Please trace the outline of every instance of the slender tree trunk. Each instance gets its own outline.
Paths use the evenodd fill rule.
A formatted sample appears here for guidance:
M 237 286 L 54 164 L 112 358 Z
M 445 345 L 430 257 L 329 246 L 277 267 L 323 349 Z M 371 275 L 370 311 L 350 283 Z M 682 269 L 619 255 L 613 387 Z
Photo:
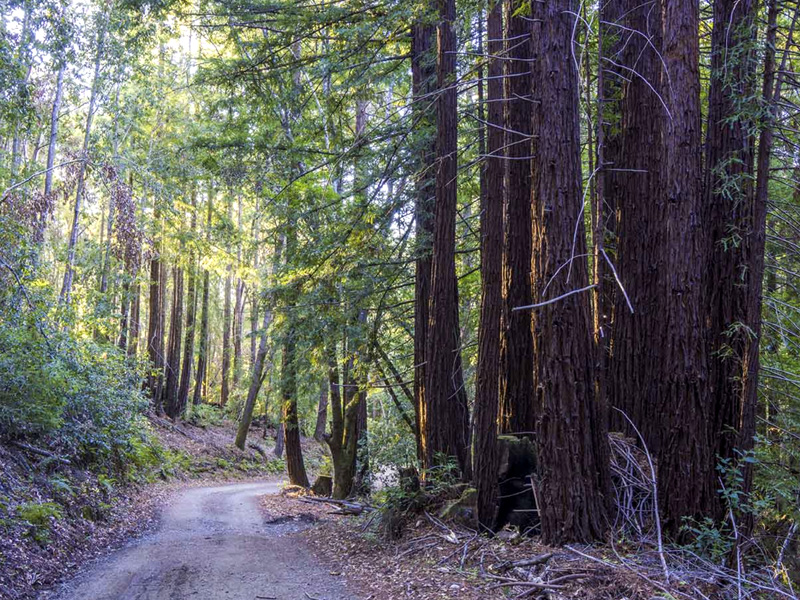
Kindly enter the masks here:
M 531 318 L 529 311 L 512 311 L 514 307 L 531 305 L 531 203 L 532 199 L 531 172 L 532 83 L 531 78 L 531 21 L 528 15 L 520 13 L 523 2 L 519 0 L 504 0 L 506 53 L 504 81 L 505 87 L 505 142 L 508 159 L 504 164 L 506 169 L 506 198 L 503 279 L 505 301 L 503 330 L 504 340 L 501 350 L 502 369 L 501 390 L 501 429 L 508 432 L 532 433 L 535 423 L 533 392 L 533 343 L 530 324 Z M 497 103 L 502 105 L 499 95 Z
M 183 327 L 183 269 L 176 265 L 173 269 L 173 290 L 170 326 L 168 338 L 168 350 L 165 368 L 166 379 L 164 404 L 167 415 L 174 419 L 180 417 L 181 409 L 178 394 L 180 381 L 181 361 L 181 345 L 183 341 L 182 331 Z
M 297 381 L 296 330 L 292 325 L 287 332 L 283 350 L 281 391 L 283 406 L 283 424 L 286 449 L 286 460 L 288 476 L 291 484 L 308 488 L 309 483 L 305 468 L 302 454 L 300 429 L 297 408 Z
M 435 138 L 430 132 L 435 122 L 435 101 L 432 96 L 436 83 L 436 61 L 434 49 L 435 28 L 423 19 L 412 28 L 412 76 L 416 130 L 419 134 L 416 142 L 418 154 L 415 199 L 416 247 L 415 280 L 414 345 L 414 406 L 417 436 L 417 456 L 420 461 L 425 461 L 424 430 L 426 403 L 425 396 L 426 374 L 426 353 L 432 261 L 431 245 L 433 236 L 435 185 Z
M 556 545 L 569 541 L 588 541 L 602 538 L 607 526 L 601 472 L 608 469 L 603 450 L 596 447 L 593 418 L 596 414 L 593 371 L 594 355 L 588 288 L 588 271 L 582 211 L 578 78 L 577 66 L 572 60 L 572 33 L 578 6 L 576 0 L 555 0 L 533 5 L 534 29 L 534 90 L 537 96 L 534 111 L 535 154 L 533 172 L 533 259 L 534 303 L 552 300 L 570 292 L 582 291 L 535 309 L 532 313 L 535 364 L 534 373 L 537 419 L 538 478 L 535 485 L 544 543 Z
M 277 458 L 281 458 L 283 455 L 285 447 L 285 429 L 282 422 L 277 426 L 276 440 L 274 450 L 274 454 Z
M 157 230 L 150 267 L 148 342 L 147 346 L 150 372 L 148 386 L 152 403 L 155 411 L 160 414 L 163 410 L 162 404 L 164 364 L 164 317 L 162 297 L 165 293 L 162 258 L 162 241 L 160 209 L 158 199 L 154 198 L 155 205 L 154 216 Z
M 188 404 L 189 390 L 191 386 L 192 372 L 192 365 L 194 358 L 195 328 L 197 301 L 197 288 L 196 284 L 197 266 L 195 253 L 193 249 L 190 253 L 188 274 L 187 297 L 187 308 L 183 360 L 181 371 L 180 382 L 178 391 L 177 408 L 178 415 L 183 415 Z M 196 191 L 192 190 L 192 198 L 191 230 L 193 239 L 196 231 L 197 216 L 196 211 Z
M 456 59 L 457 46 L 454 25 L 456 15 L 455 0 L 437 0 L 439 12 L 438 36 L 437 83 L 436 203 L 434 227 L 430 307 L 426 353 L 425 421 L 424 425 L 425 467 L 436 465 L 440 456 L 455 457 L 464 477 L 470 477 L 470 423 L 461 362 L 458 295 L 455 265 L 455 230 L 457 195 L 457 118 Z
M 67 249 L 67 264 L 59 299 L 60 303 L 68 306 L 71 301 L 71 295 L 74 277 L 74 269 L 76 246 L 79 233 L 86 174 L 90 144 L 92 123 L 99 93 L 101 60 L 103 55 L 105 45 L 106 25 L 106 15 L 98 33 L 96 52 L 94 63 L 94 72 L 84 133 L 84 138 L 81 153 L 81 161 L 77 178 L 75 199 L 72 224 Z
M 659 498 L 663 508 L 665 529 L 672 534 L 679 533 L 683 517 L 703 517 L 711 513 L 714 489 L 709 486 L 709 470 L 713 471 L 713 455 L 709 443 L 709 412 L 706 355 L 704 348 L 701 281 L 704 250 L 701 236 L 702 183 L 701 160 L 701 124 L 698 27 L 699 23 L 699 3 L 695 0 L 663 0 L 662 10 L 664 71 L 660 91 L 671 117 L 666 120 L 663 139 L 662 178 L 664 218 L 659 227 L 658 247 L 661 253 L 656 276 L 662 305 L 659 316 L 653 323 L 662 354 L 656 368 L 654 394 L 646 400 L 653 405 L 660 420 L 661 434 L 657 445 Z
M 705 150 L 706 161 L 703 205 L 703 220 L 709 233 L 706 263 L 705 299 L 703 303 L 708 330 L 709 382 L 712 406 L 710 416 L 712 455 L 737 463 L 742 440 L 751 449 L 756 419 L 742 420 L 747 415 L 755 415 L 755 407 L 745 406 L 744 401 L 757 401 L 741 386 L 754 379 L 743 369 L 751 364 L 747 356 L 757 325 L 751 321 L 751 293 L 758 295 L 759 315 L 754 318 L 760 323 L 760 284 L 755 291 L 747 283 L 755 275 L 760 283 L 764 267 L 758 273 L 750 273 L 757 238 L 765 234 L 758 230 L 753 181 L 755 144 L 752 119 L 756 106 L 751 106 L 755 84 L 756 3 L 752 0 L 715 0 L 712 36 L 711 81 L 708 96 L 708 120 Z M 717 470 L 709 470 L 711 490 L 717 489 Z M 727 518 L 718 505 L 717 517 Z M 741 463 L 742 468 L 749 470 L 749 463 Z
M 481 524 L 490 529 L 494 528 L 497 512 L 499 459 L 497 445 L 497 428 L 500 382 L 501 322 L 503 302 L 502 283 L 503 249 L 503 144 L 502 66 L 500 57 L 503 51 L 502 2 L 497 0 L 488 7 L 487 28 L 489 57 L 487 91 L 488 108 L 486 157 L 481 174 L 482 207 L 481 212 L 481 308 L 474 416 L 474 458 L 473 479 L 478 495 L 478 518 Z
M 210 278 L 207 268 L 203 273 L 202 296 L 200 319 L 200 326 L 198 342 L 198 360 L 195 378 L 195 385 L 192 403 L 196 406 L 203 402 L 203 382 L 205 382 L 208 363 L 209 343 L 209 298 Z M 210 240 L 210 234 L 212 223 L 213 201 L 213 190 L 209 189 L 207 204 L 206 229 L 206 241 Z
M 350 379 L 354 357 L 349 358 L 344 371 L 343 386 L 341 385 L 335 344 L 329 343 L 326 347 L 330 391 L 331 431 L 325 438 L 331 452 L 333 468 L 333 497 L 339 499 L 347 498 L 351 493 L 356 475 L 356 463 L 358 432 L 358 410 L 361 399 Z
M 314 439 L 321 443 L 324 439 L 326 430 L 328 407 L 328 386 L 327 382 L 323 382 L 320 391 L 320 395 L 318 404 L 317 417 L 314 434 Z
M 784 75 L 788 73 L 787 64 L 790 54 L 790 48 L 800 12 L 800 8 L 796 4 L 780 67 L 776 70 L 775 51 L 779 3 L 775 0 L 769 0 L 762 95 L 766 108 L 766 122 L 762 124 L 759 139 L 754 199 L 751 250 L 747 267 L 747 284 L 748 292 L 747 323 L 753 331 L 743 351 L 741 395 L 741 411 L 738 422 L 739 436 L 736 443 L 741 452 L 747 452 L 753 450 L 758 406 L 758 391 L 760 360 L 759 353 L 762 329 L 762 308 L 765 259 L 766 228 L 769 194 L 770 166 L 774 137 L 774 129 L 777 118 L 777 104 L 780 100 Z M 753 472 L 752 465 L 744 462 L 742 489 L 745 495 L 751 492 Z M 748 511 L 744 516 L 742 526 L 746 537 L 752 529 L 754 514 Z
M 232 290 L 232 266 L 229 264 L 226 269 L 226 276 L 224 282 L 223 336 L 222 339 L 222 359 L 221 388 L 220 405 L 225 406 L 229 400 L 230 394 L 231 347 L 231 338 L 232 300 L 231 296 Z M 229 198 L 228 203 L 228 214 L 229 220 L 231 215 L 231 204 Z
M 236 278 L 235 299 L 233 319 L 233 363 L 232 386 L 234 390 L 238 387 L 241 378 L 242 368 L 242 347 L 243 325 L 245 302 L 245 282 L 240 278 Z M 240 194 L 237 199 L 237 218 L 238 230 L 242 232 L 242 200 Z M 241 243 L 237 244 L 237 268 L 241 268 Z
M 66 68 L 66 62 L 63 62 L 58 70 L 55 93 L 52 106 L 50 124 L 48 151 L 45 178 L 44 194 L 48 196 L 52 193 L 53 173 L 55 162 L 57 143 L 58 120 L 63 94 L 63 85 Z
M 129 339 L 127 349 L 128 356 L 133 358 L 137 356 L 138 351 L 140 324 L 140 311 L 141 295 L 140 284 L 136 283 L 132 288 L 132 296 L 129 323 Z
M 264 313 L 262 325 L 262 332 L 260 339 L 258 351 L 251 375 L 251 380 L 246 400 L 237 432 L 235 445 L 244 451 L 247 436 L 251 425 L 253 412 L 263 379 L 264 364 L 265 364 L 268 352 L 268 340 L 267 331 L 270 325 L 272 318 L 272 310 L 266 309 Z

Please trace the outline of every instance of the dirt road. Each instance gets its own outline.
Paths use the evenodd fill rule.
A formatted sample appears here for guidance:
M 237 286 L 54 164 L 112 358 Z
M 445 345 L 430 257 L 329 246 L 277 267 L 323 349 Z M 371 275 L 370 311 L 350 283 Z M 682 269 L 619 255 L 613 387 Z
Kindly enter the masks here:
M 43 597 L 59 600 L 254 600 L 264 599 L 285 600 L 358 600 L 346 588 L 341 578 L 330 574 L 330 567 L 319 564 L 296 534 L 299 527 L 290 521 L 282 524 L 265 524 L 257 503 L 259 495 L 278 492 L 278 483 L 248 483 L 188 490 L 177 496 L 164 513 L 158 530 L 90 566 L 87 570 L 56 592 Z

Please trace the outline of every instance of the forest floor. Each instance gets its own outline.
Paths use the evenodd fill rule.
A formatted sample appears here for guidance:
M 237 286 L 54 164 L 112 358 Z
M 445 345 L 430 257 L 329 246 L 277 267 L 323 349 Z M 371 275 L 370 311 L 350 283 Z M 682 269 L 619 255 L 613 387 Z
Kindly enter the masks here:
M 260 448 L 241 452 L 232 445 L 236 424 L 226 421 L 194 425 L 187 423 L 176 424 L 154 417 L 150 423 L 160 445 L 157 465 L 139 474 L 136 481 L 123 485 L 108 477 L 40 456 L 19 447 L 0 445 L 0 600 L 20 600 L 32 598 L 71 576 L 93 559 L 108 554 L 131 540 L 156 531 L 163 508 L 186 490 L 218 482 L 274 480 L 284 472 L 283 461 L 273 456 L 270 442 L 260 439 L 261 431 L 253 430 L 251 438 Z M 312 440 L 303 443 L 311 463 L 318 459 L 319 445 Z
M 498 600 L 512 598 L 546 598 L 550 600 L 646 600 L 668 597 L 667 591 L 633 571 L 624 569 L 608 549 L 581 546 L 574 548 L 552 548 L 541 545 L 535 537 L 529 539 L 506 530 L 493 538 L 477 535 L 475 531 L 451 522 L 445 523 L 430 515 L 422 514 L 406 523 L 401 538 L 388 542 L 379 533 L 379 513 L 371 513 L 358 517 L 335 515 L 334 507 L 308 502 L 288 489 L 281 494 L 262 497 L 262 506 L 267 518 L 315 524 L 301 533 L 318 559 L 330 565 L 332 572 L 344 578 L 364 600 Z

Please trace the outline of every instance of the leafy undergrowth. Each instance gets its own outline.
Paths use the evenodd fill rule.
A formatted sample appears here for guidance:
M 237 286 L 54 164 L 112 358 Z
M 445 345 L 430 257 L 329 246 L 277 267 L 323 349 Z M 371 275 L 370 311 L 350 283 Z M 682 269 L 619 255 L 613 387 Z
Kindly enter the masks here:
M 245 453 L 232 446 L 235 424 L 221 419 L 205 422 L 175 424 L 156 417 L 150 417 L 148 434 L 136 450 L 137 463 L 115 477 L 90 465 L 78 467 L 76 463 L 55 455 L 47 456 L 35 451 L 43 449 L 24 444 L 0 445 L 0 598 L 12 600 L 33 598 L 37 591 L 66 577 L 91 558 L 104 553 L 152 527 L 157 520 L 158 509 L 176 488 L 212 481 L 262 478 L 283 473 L 283 463 L 258 440 L 260 451 L 250 448 Z M 259 437 L 254 430 L 252 439 Z

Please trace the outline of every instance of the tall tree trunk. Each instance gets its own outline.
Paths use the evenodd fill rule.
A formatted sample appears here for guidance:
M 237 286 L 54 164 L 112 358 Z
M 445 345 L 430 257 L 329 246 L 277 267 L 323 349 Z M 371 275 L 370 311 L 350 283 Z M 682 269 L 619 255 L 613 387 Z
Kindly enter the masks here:
M 534 107 L 535 154 L 533 172 L 533 300 L 538 303 L 555 300 L 532 311 L 535 365 L 534 374 L 537 420 L 538 479 L 535 483 L 544 543 L 556 545 L 569 541 L 587 541 L 601 538 L 607 528 L 601 472 L 608 469 L 607 456 L 596 444 L 594 428 L 600 425 L 592 419 L 596 414 L 593 371 L 594 351 L 590 314 L 581 179 L 578 77 L 577 67 L 572 59 L 572 33 L 578 6 L 576 0 L 555 0 L 533 5 L 534 29 L 534 90 L 538 97 Z M 574 294 L 556 300 L 569 292 Z
M 621 26 L 636 33 L 625 38 L 625 50 L 618 73 L 625 77 L 621 107 L 621 120 L 619 161 L 610 168 L 625 170 L 614 172 L 613 179 L 620 186 L 617 194 L 609 190 L 616 203 L 616 268 L 627 295 L 620 293 L 615 295 L 611 350 L 607 371 L 609 402 L 615 409 L 609 414 L 612 429 L 635 436 L 625 417 L 629 417 L 643 435 L 648 445 L 655 439 L 650 430 L 658 427 L 660 420 L 649 400 L 655 384 L 653 376 L 660 360 L 661 344 L 653 344 L 652 330 L 654 321 L 660 318 L 659 290 L 654 272 L 660 251 L 657 238 L 663 208 L 659 166 L 661 159 L 661 135 L 666 114 L 657 91 L 661 75 L 661 11 L 634 0 L 620 0 L 624 16 Z M 638 76 L 630 76 L 630 69 L 635 69 Z
M 795 7 L 780 66 L 776 70 L 775 51 L 779 3 L 775 0 L 769 0 L 768 9 L 762 96 L 766 109 L 766 121 L 762 124 L 759 138 L 753 216 L 751 248 L 747 269 L 747 287 L 748 291 L 747 322 L 752 332 L 743 351 L 742 374 L 739 426 L 739 436 L 735 443 L 742 452 L 753 450 L 756 415 L 758 408 L 758 384 L 760 361 L 760 347 L 762 327 L 762 308 L 767 214 L 769 195 L 770 166 L 777 115 L 777 104 L 780 100 L 784 75 L 788 73 L 787 62 L 790 55 L 790 48 L 800 12 L 800 7 Z M 751 491 L 753 472 L 752 465 L 744 463 L 742 490 L 746 495 Z M 754 514 L 748 511 L 744 517 L 742 526 L 746 537 L 752 529 Z
M 755 142 L 752 119 L 756 106 L 751 106 L 755 84 L 756 1 L 751 0 L 714 0 L 713 7 L 712 54 L 705 156 L 706 160 L 703 204 L 705 229 L 709 232 L 704 287 L 706 294 L 703 304 L 708 325 L 709 389 L 711 395 L 710 436 L 712 456 L 737 463 L 738 451 L 752 448 L 752 438 L 755 433 L 755 404 L 748 406 L 747 402 L 756 402 L 756 396 L 742 387 L 755 379 L 743 369 L 752 366 L 748 356 L 752 338 L 760 324 L 760 283 L 764 272 L 753 262 L 759 235 L 763 240 L 764 232 L 759 230 L 753 183 Z M 708 471 L 711 490 L 717 489 L 717 470 Z M 752 293 L 756 295 L 759 315 L 751 314 Z M 754 290 L 748 282 L 754 275 L 759 284 Z M 749 271 L 751 265 L 758 269 L 754 274 Z M 748 462 L 740 465 L 749 471 Z M 718 507 L 717 516 L 723 515 Z
M 164 402 L 165 410 L 168 416 L 174 419 L 178 418 L 181 412 L 178 394 L 180 380 L 181 362 L 181 352 L 183 321 L 183 269 L 176 265 L 173 269 L 173 290 L 170 326 L 167 345 L 168 349 L 167 358 L 165 365 L 166 380 Z
M 190 253 L 189 260 L 187 294 L 187 306 L 183 361 L 181 369 L 180 382 L 178 391 L 177 410 L 179 416 L 184 414 L 188 403 L 189 390 L 191 386 L 192 372 L 192 365 L 194 358 L 195 326 L 195 319 L 197 304 L 197 293 L 196 284 L 197 266 L 194 246 Z M 192 206 L 191 221 L 192 241 L 194 245 L 194 237 L 196 230 L 197 217 L 196 212 L 196 191 L 193 189 L 191 198 Z
M 245 299 L 245 283 L 241 278 L 237 278 L 235 290 L 235 300 L 233 318 L 233 368 L 232 381 L 234 390 L 237 388 L 241 378 L 242 368 L 242 348 L 243 326 Z M 237 217 L 238 231 L 242 232 L 242 203 L 241 194 L 237 198 Z M 237 270 L 241 268 L 241 243 L 237 243 Z
M 439 461 L 438 456 L 455 457 L 464 477 L 470 477 L 469 415 L 461 361 L 458 294 L 455 264 L 455 226 L 457 206 L 457 95 L 456 72 L 455 0 L 437 0 L 439 12 L 438 34 L 437 79 L 436 206 L 435 210 L 430 305 L 426 351 L 425 421 L 424 425 L 425 467 L 431 467 Z
M 231 347 L 232 297 L 231 299 L 232 287 L 232 266 L 229 264 L 226 269 L 226 274 L 224 282 L 224 300 L 223 319 L 221 388 L 220 405 L 225 406 L 229 400 L 230 394 Z M 228 214 L 229 220 L 231 213 L 231 204 L 229 198 L 228 205 Z
M 414 100 L 414 115 L 418 137 L 416 141 L 418 157 L 416 168 L 415 210 L 416 240 L 414 330 L 414 407 L 417 436 L 417 459 L 424 461 L 425 452 L 424 443 L 426 365 L 426 353 L 432 262 L 431 244 L 433 236 L 435 185 L 435 138 L 431 133 L 435 119 L 435 101 L 432 97 L 436 83 L 436 60 L 434 50 L 435 28 L 423 19 L 412 28 L 412 80 Z
M 709 414 L 706 355 L 704 351 L 701 278 L 704 255 L 701 233 L 701 124 L 698 27 L 699 23 L 699 3 L 695 0 L 663 0 L 662 10 L 664 71 L 660 91 L 671 117 L 666 120 L 663 139 L 662 178 L 664 217 L 660 224 L 657 241 L 661 254 L 656 273 L 662 306 L 657 318 L 653 323 L 662 359 L 656 364 L 654 394 L 646 400 L 653 405 L 660 420 L 661 435 L 657 445 L 659 496 L 668 533 L 677 534 L 681 527 L 683 517 L 701 517 L 710 514 L 714 490 L 709 485 L 709 469 L 713 471 L 713 456 L 709 443 Z
M 326 431 L 328 408 L 328 386 L 327 382 L 323 382 L 320 391 L 317 414 L 317 418 L 313 437 L 320 443 L 324 441 Z
M 58 119 L 63 95 L 63 85 L 66 68 L 66 62 L 63 62 L 59 68 L 57 76 L 55 93 L 52 106 L 50 124 L 49 138 L 44 191 L 45 196 L 49 196 L 52 192 L 53 174 L 57 144 Z
M 501 349 L 502 368 L 500 408 L 501 429 L 508 432 L 532 433 L 535 423 L 533 392 L 533 343 L 530 324 L 531 318 L 529 311 L 512 311 L 514 307 L 531 305 L 531 204 L 532 198 L 530 157 L 532 152 L 531 135 L 533 105 L 531 95 L 531 22 L 529 16 L 520 13 L 523 4 L 522 0 L 504 0 L 506 53 L 504 82 L 505 86 L 506 169 L 506 203 L 503 275 L 503 283 L 505 299 L 503 326 L 504 342 Z M 499 95 L 496 103 L 502 105 Z
M 148 336 L 147 346 L 150 372 L 148 380 L 148 387 L 152 403 L 155 411 L 160 414 L 163 409 L 162 405 L 164 362 L 164 304 L 162 298 L 165 294 L 162 258 L 162 239 L 159 200 L 154 198 L 155 205 L 154 214 L 154 219 L 158 230 L 150 263 L 149 308 Z
M 129 357 L 136 357 L 138 350 L 140 326 L 140 315 L 141 293 L 140 284 L 136 283 L 132 288 L 132 295 L 129 322 L 129 328 L 127 352 Z
M 344 370 L 343 385 L 340 384 L 339 365 L 335 344 L 329 342 L 326 347 L 330 391 L 331 431 L 325 438 L 331 452 L 333 468 L 333 497 L 339 499 L 347 498 L 351 493 L 356 475 L 356 463 L 358 432 L 358 417 L 360 397 L 350 379 L 355 357 L 350 356 Z
M 195 385 L 192 402 L 195 407 L 203 402 L 203 383 L 206 378 L 208 364 L 209 344 L 209 295 L 210 281 L 209 272 L 206 268 L 203 273 L 202 296 L 200 319 L 200 326 L 198 342 L 198 360 L 195 378 Z M 206 230 L 206 240 L 209 241 L 212 223 L 213 203 L 213 190 L 209 187 L 207 203 Z
M 264 312 L 262 327 L 258 351 L 251 374 L 251 380 L 247 396 L 238 428 L 235 443 L 240 449 L 244 450 L 247 436 L 252 422 L 253 411 L 263 380 L 264 367 L 268 352 L 268 340 L 267 331 L 270 325 L 272 318 L 272 312 L 268 307 Z
M 301 445 L 301 436 L 297 408 L 297 380 L 296 329 L 291 325 L 287 332 L 283 347 L 281 393 L 283 405 L 283 424 L 286 449 L 286 456 L 287 472 L 291 484 L 308 488 L 309 483 L 304 464 Z
M 494 528 L 497 513 L 498 471 L 497 427 L 500 383 L 500 352 L 501 322 L 503 302 L 502 283 L 503 249 L 503 211 L 504 189 L 503 174 L 503 114 L 502 65 L 500 57 L 503 51 L 502 2 L 497 0 L 488 9 L 487 25 L 488 43 L 488 71 L 487 94 L 488 108 L 486 157 L 481 174 L 481 195 L 482 199 L 481 220 L 481 307 L 474 415 L 474 458 L 473 479 L 478 495 L 478 521 L 490 530 Z
M 71 301 L 71 295 L 74 277 L 74 269 L 76 246 L 79 233 L 86 174 L 91 137 L 91 129 L 97 101 L 99 94 L 101 61 L 104 51 L 105 43 L 107 15 L 103 15 L 97 38 L 97 44 L 94 65 L 94 70 L 84 134 L 84 138 L 81 153 L 81 160 L 77 180 L 72 224 L 67 249 L 67 263 L 59 299 L 60 303 L 68 306 Z

